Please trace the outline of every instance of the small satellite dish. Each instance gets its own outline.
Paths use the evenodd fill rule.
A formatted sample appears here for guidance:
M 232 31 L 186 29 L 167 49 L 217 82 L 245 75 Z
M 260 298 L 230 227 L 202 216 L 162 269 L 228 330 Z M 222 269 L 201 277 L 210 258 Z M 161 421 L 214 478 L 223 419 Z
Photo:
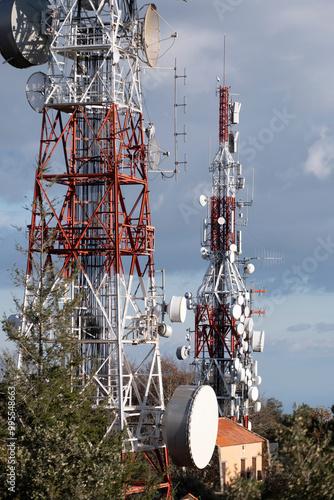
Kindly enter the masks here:
M 254 410 L 255 412 L 259 412 L 261 409 L 261 402 L 257 401 L 259 402 L 256 402 L 254 406 Z
M 171 325 L 168 325 L 164 323 L 160 323 L 158 328 L 158 332 L 161 337 L 168 338 L 172 335 L 172 329 Z
M 248 396 L 253 402 L 257 401 L 257 400 L 259 396 L 259 391 L 257 387 L 255 386 L 251 386 L 248 392 Z
M 185 321 L 187 312 L 186 301 L 185 297 L 182 297 L 172 296 L 170 302 L 167 307 L 167 312 L 171 321 L 174 322 L 178 322 L 182 323 Z
M 247 317 L 249 318 L 246 318 L 244 323 L 245 329 L 246 331 L 251 332 L 253 331 L 254 326 L 254 322 L 252 318 L 251 317 Z
M 149 66 L 153 68 L 157 65 L 158 60 L 160 51 L 160 22 L 158 13 L 157 8 L 155 4 L 149 4 L 146 12 L 142 32 L 142 44 L 144 52 L 146 57 L 146 61 Z
M 176 355 L 179 360 L 186 360 L 189 356 L 189 351 L 187 346 L 179 346 L 176 351 Z
M 243 305 L 244 303 L 244 297 L 243 295 L 239 295 L 237 299 L 237 303 L 240 305 Z
M 203 207 L 207 204 L 208 200 L 206 196 L 204 195 L 200 195 L 199 200 L 199 204 Z
M 248 263 L 245 267 L 245 271 L 247 274 L 251 274 L 255 271 L 255 267 L 252 263 Z
M 243 323 L 239 323 L 237 326 L 237 332 L 240 336 L 241 335 L 244 333 L 244 327 Z
M 156 137 L 155 138 L 154 136 L 149 139 L 147 149 L 147 158 L 149 167 L 151 170 L 155 170 L 158 166 L 160 163 L 160 148 L 159 143 Z
M 51 39 L 48 33 L 43 33 L 42 22 L 42 17 L 46 14 L 49 4 L 48 0 L 35 0 L 33 3 L 26 0 L 0 0 L 0 51 L 5 60 L 11 65 L 20 69 L 43 64 L 47 62 L 49 54 L 49 47 Z
M 240 318 L 241 314 L 241 306 L 238 304 L 234 304 L 231 308 L 231 314 L 234 319 L 238 320 Z
M 30 105 L 36 112 L 41 113 L 43 112 L 46 96 L 46 92 L 47 74 L 40 72 L 36 72 L 31 75 L 28 80 L 26 86 L 26 93 L 27 99 Z

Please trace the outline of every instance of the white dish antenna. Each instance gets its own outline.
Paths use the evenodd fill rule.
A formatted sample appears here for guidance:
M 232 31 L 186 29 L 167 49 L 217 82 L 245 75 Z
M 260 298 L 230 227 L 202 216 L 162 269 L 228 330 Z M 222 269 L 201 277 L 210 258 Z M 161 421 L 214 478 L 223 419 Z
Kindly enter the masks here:
M 185 297 L 181 297 L 173 296 L 170 301 L 170 302 L 167 307 L 167 312 L 171 321 L 173 322 L 177 322 L 184 323 L 185 319 L 186 319 L 187 309 L 186 299 Z
M 178 359 L 182 361 L 187 359 L 189 356 L 189 348 L 186 346 L 179 346 L 176 351 L 176 355 Z
M 241 306 L 238 304 L 234 304 L 231 308 L 231 313 L 234 319 L 238 320 L 240 318 L 241 314 Z
M 168 325 L 164 323 L 160 323 L 158 328 L 158 332 L 161 337 L 168 338 L 172 335 L 173 331 L 171 325 Z
M 208 464 L 213 454 L 216 442 L 218 429 L 218 408 L 216 395 L 212 387 L 207 385 L 201 386 L 180 386 L 175 390 L 172 398 L 168 404 L 162 422 L 162 431 L 163 437 L 171 458 L 175 465 L 187 467 L 196 467 L 203 470 Z
M 24 0 L 0 0 L 0 51 L 5 60 L 13 66 L 20 69 L 43 64 L 47 62 L 49 55 L 49 47 L 51 39 L 47 31 L 46 21 L 48 4 L 48 0 L 36 0 L 32 1 Z
M 41 113 L 44 107 L 46 96 L 46 92 L 47 74 L 40 72 L 36 72 L 31 75 L 28 80 L 26 86 L 26 93 L 27 99 L 30 105 L 36 112 Z
M 253 402 L 257 401 L 257 400 L 259 396 L 259 391 L 257 387 L 255 386 L 251 386 L 248 392 L 249 399 L 253 401 Z
M 142 32 L 142 43 L 144 52 L 146 57 L 146 61 L 149 66 L 153 68 L 156 67 L 158 61 L 160 50 L 160 22 L 158 13 L 157 8 L 155 4 L 149 4 L 146 12 Z
M 199 199 L 199 203 L 202 207 L 206 206 L 207 202 L 208 202 L 208 200 L 206 196 L 202 194 L 203 195 L 200 195 Z
M 159 143 L 156 137 L 155 138 L 154 136 L 149 139 L 147 149 L 147 158 L 149 167 L 151 170 L 155 170 L 158 166 L 160 163 L 160 148 Z

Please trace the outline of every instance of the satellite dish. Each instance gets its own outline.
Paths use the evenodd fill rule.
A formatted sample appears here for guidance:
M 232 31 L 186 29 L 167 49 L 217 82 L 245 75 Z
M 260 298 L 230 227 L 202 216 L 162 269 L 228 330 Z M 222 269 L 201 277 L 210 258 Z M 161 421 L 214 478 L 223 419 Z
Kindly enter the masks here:
M 160 24 L 158 12 L 155 4 L 149 4 L 146 12 L 142 32 L 142 42 L 143 48 L 146 58 L 147 63 L 151 68 L 155 67 L 158 61 L 160 49 Z
M 171 321 L 174 322 L 178 322 L 182 323 L 185 321 L 187 312 L 186 301 L 185 297 L 182 297 L 172 296 L 170 302 L 167 307 L 167 312 Z
M 231 308 L 231 314 L 234 319 L 238 320 L 240 318 L 241 314 L 241 306 L 238 304 L 234 304 Z
M 155 138 L 154 136 L 149 139 L 147 149 L 147 158 L 150 169 L 155 170 L 158 166 L 160 162 L 160 148 L 159 143 L 156 137 Z
M 172 335 L 172 329 L 171 325 L 168 325 L 164 323 L 160 323 L 158 328 L 158 332 L 161 337 L 168 338 Z
M 247 274 L 251 274 L 255 271 L 255 267 L 252 263 L 248 263 L 245 267 L 245 271 Z
M 255 412 L 259 412 L 261 409 L 261 402 L 257 401 L 259 402 L 256 402 L 254 406 L 254 410 Z
M 200 195 L 199 200 L 199 204 L 203 207 L 207 204 L 208 200 L 206 196 L 204 195 Z
M 187 346 L 179 346 L 176 351 L 176 355 L 179 360 L 186 360 L 189 356 L 189 351 Z
M 207 385 L 201 386 L 180 386 L 175 390 L 172 398 L 168 404 L 163 417 L 162 426 L 162 432 L 165 444 L 166 444 L 171 458 L 175 465 L 187 467 L 196 467 L 201 470 L 207 466 L 213 454 L 216 442 L 218 429 L 218 409 L 216 395 L 212 387 Z
M 0 51 L 5 60 L 13 66 L 20 69 L 43 64 L 47 62 L 49 54 L 50 36 L 42 28 L 42 18 L 46 16 L 47 9 L 49 4 L 48 0 L 36 0 L 33 2 L 25 0 L 0 0 Z
M 251 386 L 248 392 L 248 396 L 253 402 L 257 401 L 257 400 L 259 396 L 259 391 L 257 387 L 255 386 Z
M 237 326 L 237 333 L 238 335 L 242 335 L 244 332 L 244 325 L 243 323 L 239 323 Z
M 237 299 L 237 303 L 240 305 L 243 305 L 244 303 L 244 297 L 243 295 L 239 295 Z
M 251 317 L 247 317 L 249 318 L 246 318 L 244 323 L 245 329 L 246 331 L 251 332 L 253 331 L 254 326 L 254 322 L 252 318 Z
M 31 75 L 28 80 L 26 86 L 26 93 L 27 99 L 31 107 L 38 113 L 42 113 L 44 107 L 46 96 L 46 92 L 47 74 L 40 72 L 36 72 Z

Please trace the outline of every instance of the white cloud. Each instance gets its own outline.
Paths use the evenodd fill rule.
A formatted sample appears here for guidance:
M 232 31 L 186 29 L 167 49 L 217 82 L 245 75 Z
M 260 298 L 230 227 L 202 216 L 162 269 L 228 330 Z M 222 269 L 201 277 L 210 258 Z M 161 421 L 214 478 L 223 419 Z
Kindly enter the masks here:
M 334 136 L 329 136 L 328 129 L 325 125 L 318 128 L 318 139 L 312 144 L 308 150 L 308 157 L 304 165 L 305 172 L 314 174 L 318 179 L 323 180 L 329 177 L 334 169 Z

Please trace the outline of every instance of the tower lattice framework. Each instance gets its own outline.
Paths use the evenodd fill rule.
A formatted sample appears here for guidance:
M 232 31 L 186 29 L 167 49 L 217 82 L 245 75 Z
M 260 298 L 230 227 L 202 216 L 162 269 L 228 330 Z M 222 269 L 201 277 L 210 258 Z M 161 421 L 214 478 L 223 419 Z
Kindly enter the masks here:
M 162 287 L 156 285 L 153 256 L 155 243 L 155 231 L 151 221 L 142 106 L 141 74 L 138 54 L 141 41 L 141 28 L 136 1 L 97 2 L 58 0 L 51 14 L 53 34 L 50 49 L 50 60 L 46 84 L 41 136 L 29 235 L 27 282 L 24 307 L 32 300 L 28 283 L 38 282 L 38 269 L 56 265 L 59 272 L 54 276 L 55 284 L 78 268 L 77 278 L 68 291 L 68 297 L 73 298 L 78 291 L 84 294 L 81 303 L 72 318 L 72 333 L 84 356 L 80 371 L 82 385 L 95 384 L 94 404 L 105 403 L 115 415 L 108 431 L 126 429 L 128 448 L 135 453 L 142 451 L 153 468 L 163 473 L 161 492 L 169 498 L 171 487 L 167 470 L 168 454 L 161 436 L 160 427 L 164 404 L 158 332 L 158 317 L 163 295 Z M 130 486 L 128 494 L 145 490 L 145 482 Z M 23 332 L 29 335 L 29 326 L 23 317 Z
M 201 251 L 202 257 L 209 262 L 207 270 L 197 294 L 195 309 L 195 363 L 197 384 L 210 384 L 215 390 L 221 415 L 230 417 L 247 427 L 249 423 L 249 403 L 254 404 L 258 396 L 257 386 L 260 382 L 257 372 L 257 362 L 253 360 L 253 351 L 262 351 L 263 332 L 254 332 L 253 327 L 251 291 L 246 288 L 246 274 L 254 271 L 254 266 L 241 257 L 241 231 L 237 229 L 237 224 L 245 226 L 246 222 L 241 212 L 243 208 L 251 203 L 237 198 L 238 192 L 244 188 L 245 180 L 242 176 L 242 165 L 232 157 L 236 149 L 237 133 L 233 131 L 233 125 L 239 123 L 240 103 L 234 103 L 230 98 L 228 86 L 219 87 L 219 149 L 210 167 L 212 174 L 212 192 L 206 199 L 204 195 L 199 199 L 202 206 L 207 204 L 208 214 L 204 222 L 203 238 Z

